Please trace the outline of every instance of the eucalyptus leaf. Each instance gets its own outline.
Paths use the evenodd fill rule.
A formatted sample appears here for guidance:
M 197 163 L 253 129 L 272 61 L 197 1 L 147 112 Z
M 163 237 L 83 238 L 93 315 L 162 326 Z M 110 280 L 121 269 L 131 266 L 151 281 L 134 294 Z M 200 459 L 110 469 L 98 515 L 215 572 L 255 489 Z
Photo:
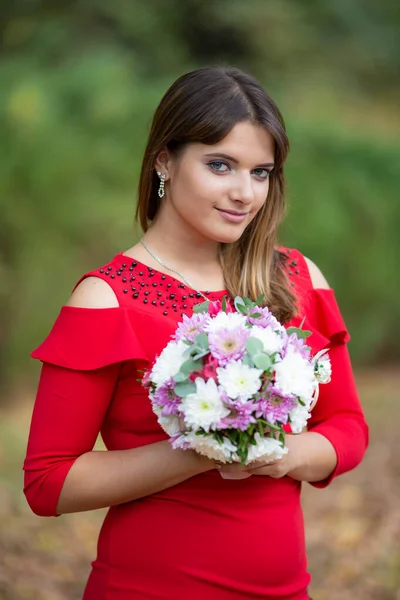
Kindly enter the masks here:
M 193 312 L 196 313 L 203 313 L 208 312 L 208 307 L 210 303 L 210 301 L 205 301 L 205 302 L 193 305 Z
M 192 359 L 195 361 L 197 361 L 205 356 L 209 354 L 209 349 L 203 351 L 199 351 L 194 354 L 193 353 Z
M 182 372 L 178 372 L 173 378 L 176 383 L 181 383 L 187 380 L 188 379 L 188 375 Z
M 201 349 L 204 350 L 208 349 L 209 345 L 208 342 L 208 338 L 206 334 L 205 333 L 201 333 L 196 336 L 196 337 L 194 341 L 196 347 Z
M 251 356 L 250 355 L 246 353 L 243 357 L 242 360 L 243 364 L 244 364 L 252 368 L 254 367 L 254 363 Z
M 193 358 L 189 358 L 188 360 L 183 363 L 179 371 L 188 376 L 190 372 L 196 370 L 200 370 L 204 367 L 202 361 L 198 360 L 193 360 Z
M 259 339 L 250 337 L 246 342 L 246 349 L 252 357 L 255 354 L 260 354 L 263 350 L 263 345 L 261 341 Z
M 256 368 L 265 371 L 270 369 L 272 365 L 270 358 L 267 354 L 263 353 L 259 353 L 252 356 L 253 361 Z
M 196 387 L 195 383 L 189 381 L 185 381 L 185 382 L 178 383 L 174 386 L 174 390 L 177 396 L 181 397 L 185 397 L 190 394 L 196 392 Z

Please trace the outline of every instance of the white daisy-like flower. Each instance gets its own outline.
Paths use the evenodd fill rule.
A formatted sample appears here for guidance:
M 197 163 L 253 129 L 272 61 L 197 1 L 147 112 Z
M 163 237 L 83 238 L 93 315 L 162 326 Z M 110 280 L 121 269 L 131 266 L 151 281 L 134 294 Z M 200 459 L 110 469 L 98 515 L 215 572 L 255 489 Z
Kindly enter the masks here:
M 264 328 L 256 326 L 253 326 L 250 330 L 250 337 L 255 338 L 261 341 L 263 345 L 263 349 L 267 354 L 271 354 L 275 352 L 279 352 L 282 348 L 284 344 L 284 341 L 280 333 L 278 333 L 271 328 L 273 327 L 268 327 Z
M 226 329 L 231 330 L 243 327 L 246 322 L 246 317 L 240 313 L 230 313 L 220 312 L 213 318 L 212 318 L 205 324 L 204 329 L 207 333 L 214 333 L 221 329 Z
M 157 385 L 161 385 L 176 375 L 179 371 L 183 363 L 186 360 L 183 355 L 188 346 L 182 341 L 176 341 L 172 340 L 167 345 L 156 360 L 151 373 L 151 381 Z
M 328 383 L 331 381 L 332 370 L 331 363 L 329 356 L 326 354 L 328 350 L 324 349 L 315 356 L 313 360 L 315 375 L 318 382 L 323 384 Z
M 281 443 L 276 439 L 267 437 L 263 437 L 257 432 L 254 437 L 256 445 L 249 444 L 247 458 L 245 464 L 248 464 L 256 460 L 262 459 L 263 462 L 272 462 L 282 458 L 288 451 L 288 447 L 282 447 Z
M 217 386 L 215 380 L 211 378 L 205 382 L 201 377 L 197 377 L 195 381 L 196 387 L 196 392 L 190 394 L 182 399 L 181 409 L 184 414 L 184 421 L 187 426 L 196 430 L 203 428 L 207 433 L 211 429 L 215 429 L 220 420 L 228 415 L 230 411 L 223 403 L 220 396 L 220 391 Z
M 311 415 L 308 411 L 307 408 L 299 405 L 292 409 L 289 414 L 290 418 L 290 424 L 292 432 L 295 434 L 301 433 L 306 426 L 307 422 Z
M 289 350 L 282 360 L 275 365 L 275 388 L 279 390 L 282 395 L 293 395 L 306 398 L 311 397 L 315 388 L 315 377 L 313 365 L 303 358 L 299 353 Z
M 261 385 L 260 377 L 263 372 L 262 370 L 250 367 L 244 364 L 240 361 L 233 361 L 223 368 L 219 367 L 217 369 L 218 380 L 222 388 L 231 399 L 239 399 L 244 402 L 256 394 Z
M 196 435 L 193 431 L 185 436 L 185 440 L 190 443 L 190 447 L 198 453 L 211 459 L 226 463 L 232 461 L 238 461 L 239 459 L 236 453 L 238 447 L 232 443 L 229 439 L 225 438 L 221 444 L 211 435 Z

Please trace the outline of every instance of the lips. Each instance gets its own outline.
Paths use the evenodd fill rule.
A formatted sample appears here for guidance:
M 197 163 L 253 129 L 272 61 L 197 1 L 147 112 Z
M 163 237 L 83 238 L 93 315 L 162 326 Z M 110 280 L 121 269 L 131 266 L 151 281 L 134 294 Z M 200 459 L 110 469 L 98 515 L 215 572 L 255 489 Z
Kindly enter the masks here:
M 245 212 L 241 212 L 230 210 L 220 209 L 216 209 L 220 212 L 221 212 L 229 214 L 236 216 L 245 216 L 249 213 Z
M 222 218 L 223 218 L 228 221 L 235 223 L 240 223 L 247 219 L 248 213 L 246 212 L 241 212 L 229 210 L 217 209 Z

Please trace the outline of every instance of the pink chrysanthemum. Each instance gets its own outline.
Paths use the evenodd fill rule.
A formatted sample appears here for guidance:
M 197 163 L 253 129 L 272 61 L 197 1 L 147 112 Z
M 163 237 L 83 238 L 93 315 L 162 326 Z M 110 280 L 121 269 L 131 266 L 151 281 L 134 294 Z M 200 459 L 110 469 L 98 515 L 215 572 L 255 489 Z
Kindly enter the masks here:
M 175 339 L 178 341 L 182 340 L 186 340 L 193 343 L 197 335 L 203 332 L 204 325 L 208 322 L 210 318 L 207 313 L 197 313 L 189 317 L 184 314 L 182 320 L 178 325 L 177 329 L 175 333 Z
M 248 317 L 248 322 L 253 325 L 257 325 L 263 328 L 267 327 L 271 327 L 273 330 L 277 330 L 282 329 L 282 325 L 279 322 L 269 310 L 267 307 L 255 307 Z M 261 317 L 252 318 L 251 314 L 260 314 L 261 312 Z
M 280 395 L 271 390 L 270 395 L 260 400 L 257 404 L 257 410 L 256 417 L 264 417 L 269 423 L 274 424 L 278 422 L 286 425 L 288 421 L 290 411 L 297 405 L 297 400 L 293 397 Z
M 235 329 L 231 329 L 223 328 L 209 334 L 209 347 L 211 354 L 214 358 L 218 359 L 220 366 L 224 366 L 230 362 L 236 360 L 240 360 L 243 356 L 246 350 L 245 345 L 250 333 L 248 328 L 244 327 L 238 327 Z
M 282 358 L 284 358 L 288 352 L 294 350 L 299 353 L 303 358 L 308 360 L 310 357 L 310 349 L 307 345 L 307 340 L 300 338 L 299 339 L 295 333 L 292 334 L 286 337 L 284 345 L 282 349 L 281 354 Z
M 218 425 L 218 429 L 226 429 L 230 427 L 244 431 L 245 431 L 251 423 L 256 423 L 256 419 L 254 415 L 255 408 L 255 404 L 251 401 L 243 403 L 231 400 L 229 403 L 229 407 L 231 410 L 231 414 L 221 420 Z
M 166 416 L 173 415 L 180 416 L 180 410 L 181 398 L 176 395 L 174 389 L 174 381 L 171 379 L 165 383 L 156 390 L 153 395 L 153 399 L 154 403 L 162 408 L 161 416 Z

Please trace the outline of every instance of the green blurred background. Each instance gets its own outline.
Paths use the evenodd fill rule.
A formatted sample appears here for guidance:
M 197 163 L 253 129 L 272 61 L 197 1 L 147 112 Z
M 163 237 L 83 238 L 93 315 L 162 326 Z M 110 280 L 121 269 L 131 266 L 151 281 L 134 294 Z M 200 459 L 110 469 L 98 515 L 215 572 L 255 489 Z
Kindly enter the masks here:
M 183 72 L 208 64 L 236 65 L 254 74 L 276 100 L 285 117 L 292 148 L 287 165 L 289 211 L 280 242 L 297 247 L 319 265 L 334 289 L 352 335 L 350 349 L 375 441 L 368 460 L 354 478 L 345 476 L 333 491 L 318 492 L 318 501 L 306 500 L 306 515 L 313 517 L 308 543 L 316 579 L 313 595 L 318 599 L 400 600 L 399 520 L 393 493 L 399 482 L 400 464 L 392 461 L 396 446 L 387 416 L 396 413 L 399 399 L 400 310 L 398 278 L 400 211 L 398 199 L 400 179 L 400 2 L 396 0 L 8 0 L 0 3 L 0 382 L 2 389 L 0 420 L 0 516 L 5 563 L 0 563 L 0 599 L 68 600 L 78 598 L 94 548 L 97 517 L 75 515 L 51 525 L 28 515 L 20 493 L 20 468 L 39 365 L 28 359 L 29 351 L 43 340 L 80 274 L 103 263 L 138 239 L 133 223 L 138 172 L 152 114 L 167 87 Z M 363 555 L 371 535 L 388 551 L 381 564 L 373 553 Z M 377 498 L 370 477 L 374 467 L 385 495 Z M 329 545 L 330 541 L 345 558 L 348 571 Z M 387 515 L 397 516 L 388 533 Z M 367 512 L 363 521 L 357 522 L 364 508 Z M 21 584 L 8 583 L 7 574 Z M 19 557 L 27 554 L 24 568 Z M 368 582 L 375 567 L 374 583 Z

